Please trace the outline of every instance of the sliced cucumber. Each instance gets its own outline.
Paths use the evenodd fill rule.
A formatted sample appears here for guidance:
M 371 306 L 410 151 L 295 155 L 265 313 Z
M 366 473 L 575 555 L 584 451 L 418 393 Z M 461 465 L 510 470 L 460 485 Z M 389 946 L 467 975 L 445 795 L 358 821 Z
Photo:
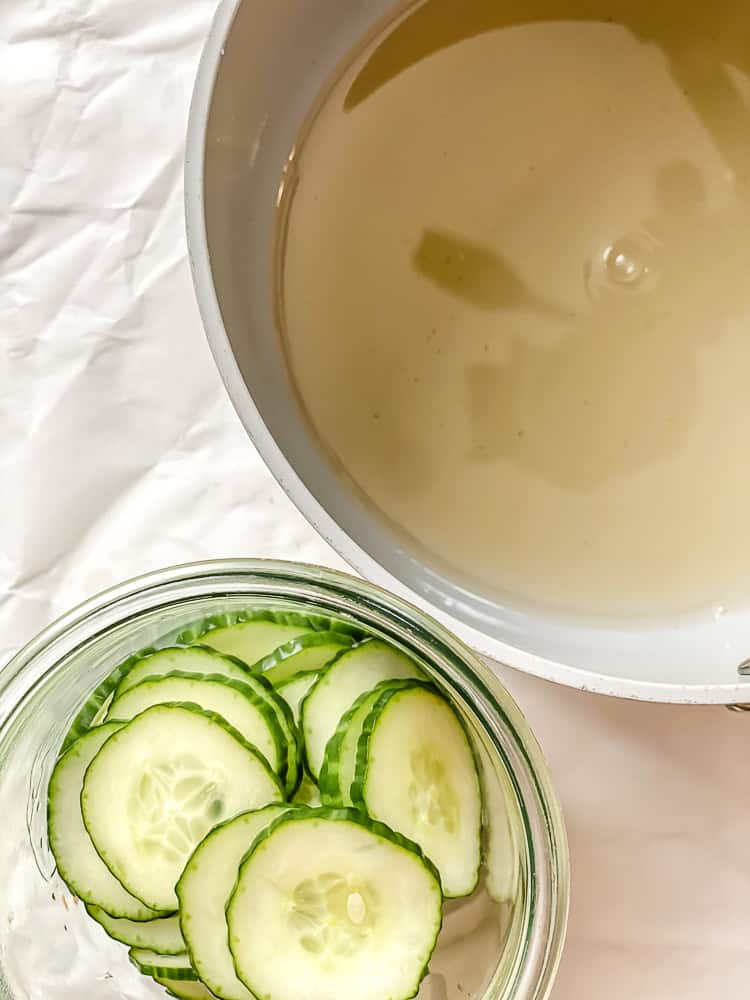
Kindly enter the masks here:
M 130 959 L 140 972 L 146 975 L 170 981 L 175 980 L 190 980 L 195 981 L 199 978 L 190 963 L 189 955 L 185 953 L 174 955 L 162 955 L 147 949 L 131 948 L 129 952 Z
M 204 617 L 192 623 L 181 630 L 177 638 L 178 643 L 187 645 L 195 643 L 202 643 L 206 635 L 216 631 L 253 622 L 264 622 L 273 624 L 298 626 L 305 631 L 313 631 L 324 630 L 332 627 L 328 619 L 317 615 L 307 616 L 300 613 L 249 607 L 235 611 L 218 612 Z
M 187 981 L 171 980 L 157 976 L 152 976 L 156 983 L 164 987 L 170 996 L 177 998 L 177 1000 L 213 1000 L 214 996 L 200 981 Z
M 287 797 L 291 797 L 298 786 L 302 775 L 303 752 L 301 735 L 291 709 L 284 698 L 277 692 L 263 676 L 252 674 L 247 682 L 260 695 L 265 698 L 273 710 L 282 733 L 286 757 L 286 768 L 282 766 L 281 772 Z
M 303 634 L 281 646 L 254 666 L 254 670 L 263 673 L 273 685 L 277 686 L 288 679 L 304 673 L 318 671 L 344 650 L 353 647 L 355 639 L 344 633 L 328 631 Z
M 60 749 L 60 756 L 68 750 L 74 742 L 87 732 L 94 725 L 103 720 L 105 712 L 104 708 L 122 679 L 141 659 L 152 655 L 156 651 L 150 647 L 129 657 L 116 667 L 97 687 L 88 697 L 71 725 Z
M 278 647 L 296 637 L 306 633 L 331 630 L 361 638 L 361 630 L 352 624 L 320 615 L 286 611 L 274 611 L 263 609 L 248 609 L 241 611 L 210 616 L 184 630 L 178 637 L 178 642 L 187 644 L 202 643 L 225 653 L 237 656 L 249 665 L 255 664 Z
M 213 631 L 202 637 L 200 642 L 222 653 L 236 656 L 248 665 L 252 665 L 266 656 L 279 646 L 307 632 L 307 626 L 284 625 L 265 621 L 252 621 Z
M 270 684 L 262 675 L 251 675 L 247 682 L 260 695 L 265 698 L 273 710 L 282 733 L 284 750 L 286 755 L 286 766 L 280 769 L 287 797 L 291 797 L 298 786 L 302 775 L 303 750 L 301 735 L 290 707 L 286 701 Z
M 87 769 L 104 744 L 122 728 L 119 724 L 108 724 L 84 734 L 58 760 L 51 777 L 48 794 L 48 839 L 60 875 L 74 895 L 86 903 L 99 906 L 114 916 L 139 921 L 150 920 L 161 915 L 128 892 L 110 871 L 99 856 L 84 825 L 80 801 L 81 791 Z
M 301 723 L 305 746 L 306 763 L 313 778 L 318 779 L 328 741 L 334 734 L 342 717 L 361 694 L 385 680 L 407 678 L 421 678 L 425 675 L 408 656 L 382 641 L 372 639 L 364 642 L 340 656 L 321 672 L 320 678 L 302 702 Z
M 300 705 L 305 696 L 318 679 L 318 673 L 310 672 L 289 678 L 278 685 L 276 691 L 286 702 L 290 706 L 295 723 L 299 724 Z
M 180 917 L 192 964 L 201 979 L 215 995 L 225 1000 L 253 1000 L 252 996 L 237 978 L 228 942 L 226 907 L 235 886 L 240 865 L 258 834 L 290 807 L 282 805 L 274 805 L 241 815 L 213 830 L 194 852 L 177 884 L 177 893 L 180 904 Z
M 440 883 L 436 871 L 413 844 L 353 810 L 320 810 L 289 811 L 259 835 L 241 868 L 237 885 L 227 908 L 230 946 L 239 978 L 253 994 L 266 1000 L 328 1000 L 355 997 L 359 1000 L 404 1000 L 414 996 L 425 973 L 441 927 L 442 905 Z
M 108 935 L 115 940 L 132 947 L 148 949 L 162 955 L 176 955 L 186 951 L 186 945 L 180 929 L 179 917 L 175 914 L 163 918 L 138 922 L 121 918 L 113 918 L 99 907 L 87 904 L 86 909 L 90 916 L 101 925 Z
M 452 706 L 428 684 L 415 685 L 399 690 L 385 690 L 372 708 L 359 738 L 356 773 L 351 789 L 353 804 L 417 843 L 439 870 L 445 897 L 458 897 L 471 894 L 477 885 L 481 858 L 481 833 L 482 801 L 474 755 L 463 726 Z
M 283 734 L 274 708 L 266 698 L 258 694 L 246 683 L 218 675 L 171 674 L 144 681 L 128 690 L 112 702 L 107 715 L 107 721 L 129 721 L 149 707 L 170 702 L 188 702 L 219 715 L 260 751 L 276 774 L 286 770 L 287 760 Z
M 261 675 L 251 674 L 241 662 L 207 647 L 194 646 L 190 647 L 170 647 L 138 661 L 125 676 L 116 691 L 115 697 L 120 698 L 129 690 L 146 680 L 153 680 L 160 676 L 176 675 L 182 677 L 186 674 L 205 676 L 223 675 L 230 679 L 240 681 L 266 700 L 272 707 L 281 730 L 287 758 L 286 768 L 282 763 L 279 773 L 284 775 L 284 783 L 287 794 L 292 794 L 300 780 L 302 759 L 301 739 L 297 731 L 291 711 L 284 700 L 276 694 L 271 684 Z
M 109 738 L 89 766 L 84 779 L 81 802 L 84 823 L 101 859 L 129 891 L 153 909 L 173 911 L 179 906 L 174 887 L 191 853 L 212 827 L 238 813 L 284 799 L 280 785 L 262 756 L 220 717 L 188 705 L 161 705 L 149 708 Z
M 209 669 L 207 663 L 201 664 L 193 657 L 185 658 L 177 646 L 166 646 L 161 649 L 147 648 L 128 658 L 116 667 L 88 698 L 70 728 L 61 748 L 61 754 L 67 750 L 78 737 L 103 720 L 114 693 L 122 684 L 122 692 L 142 681 L 145 677 L 168 673 L 174 670 L 202 673 L 220 673 L 242 680 L 247 671 L 244 664 L 228 660 Z M 171 657 L 176 651 L 180 664 L 171 666 Z M 133 678 L 128 677 L 135 668 L 136 672 Z
M 480 747 L 479 758 L 481 765 L 481 784 L 483 793 L 485 838 L 485 884 L 490 897 L 500 904 L 513 902 L 517 898 L 521 877 L 521 849 L 518 841 L 517 830 L 523 826 L 518 807 L 516 794 L 507 773 L 500 764 L 494 765 L 484 748 Z
M 334 735 L 327 744 L 319 781 L 321 799 L 324 805 L 335 807 L 347 807 L 352 805 L 351 788 L 356 772 L 358 744 L 365 723 L 369 716 L 373 706 L 379 699 L 384 690 L 394 690 L 414 684 L 414 680 L 390 681 L 381 682 L 374 690 L 363 693 L 342 718 Z
M 240 681 L 246 681 L 249 673 L 243 664 L 229 657 L 222 656 L 207 647 L 168 647 L 145 657 L 141 657 L 123 676 L 115 691 L 115 699 L 122 697 L 126 691 L 140 684 L 145 680 L 176 673 L 182 674 L 221 675 Z
M 275 690 L 265 677 L 259 674 L 251 674 L 243 681 L 258 695 L 264 698 L 272 708 L 281 731 L 286 755 L 286 768 L 282 767 L 279 773 L 284 775 L 284 785 L 288 796 L 292 795 L 299 783 L 302 773 L 303 750 L 301 736 L 291 709 L 284 698 Z
M 165 636 L 160 640 L 161 644 L 194 644 L 210 634 L 229 627 L 254 621 L 292 627 L 297 634 L 334 630 L 337 640 L 349 635 L 355 640 L 362 638 L 363 632 L 351 623 L 318 615 L 309 615 L 253 609 L 246 609 L 238 612 L 218 614 L 200 620 L 185 628 L 180 632 Z M 158 649 L 149 647 L 129 657 L 115 668 L 86 700 L 65 737 L 60 753 L 64 752 L 95 723 L 97 717 L 123 678 L 141 659 L 153 655 Z M 274 641 L 267 651 L 272 652 L 280 643 Z M 257 657 L 251 658 L 251 664 L 261 658 Z
M 310 807 L 319 807 L 322 803 L 320 791 L 317 785 L 305 773 L 300 784 L 291 801 L 295 804 L 304 805 Z

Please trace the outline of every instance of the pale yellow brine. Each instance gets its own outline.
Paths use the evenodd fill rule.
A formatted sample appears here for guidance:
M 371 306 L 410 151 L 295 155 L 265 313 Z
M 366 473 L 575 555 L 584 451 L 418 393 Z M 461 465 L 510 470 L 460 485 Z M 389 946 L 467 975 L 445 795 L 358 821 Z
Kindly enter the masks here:
M 325 100 L 296 152 L 297 185 L 284 214 L 285 244 L 281 282 L 288 356 L 301 398 L 322 440 L 373 504 L 432 560 L 489 597 L 587 615 L 661 615 L 740 603 L 750 597 L 750 5 L 743 2 L 490 0 L 431 0 L 416 7 L 347 68 Z

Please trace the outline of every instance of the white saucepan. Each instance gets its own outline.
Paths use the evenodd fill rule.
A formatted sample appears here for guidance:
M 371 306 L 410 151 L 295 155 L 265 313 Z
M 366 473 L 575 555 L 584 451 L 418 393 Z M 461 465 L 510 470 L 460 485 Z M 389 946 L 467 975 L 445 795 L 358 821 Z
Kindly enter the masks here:
M 743 665 L 750 657 L 750 610 L 713 611 L 687 618 L 641 622 L 572 621 L 484 602 L 426 566 L 351 491 L 318 446 L 305 421 L 288 376 L 275 316 L 274 277 L 278 198 L 291 150 L 314 101 L 340 62 L 361 41 L 409 5 L 380 0 L 222 0 L 201 63 L 191 112 L 186 169 L 186 198 L 189 248 L 200 309 L 216 361 L 241 420 L 277 480 L 315 528 L 364 576 L 429 611 L 483 655 L 523 671 L 581 689 L 637 699 L 672 702 L 730 704 L 750 702 L 750 676 L 743 676 Z

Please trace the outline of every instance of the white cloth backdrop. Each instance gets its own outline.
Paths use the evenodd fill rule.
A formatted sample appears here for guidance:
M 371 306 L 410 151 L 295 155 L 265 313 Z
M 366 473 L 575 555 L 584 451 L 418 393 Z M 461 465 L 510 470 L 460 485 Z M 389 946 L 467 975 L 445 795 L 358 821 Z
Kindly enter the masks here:
M 284 498 L 259 460 L 230 407 L 204 341 L 188 271 L 182 213 L 183 142 L 192 77 L 217 0 L 0 0 L 0 662 L 58 613 L 104 586 L 164 564 L 229 555 L 276 556 L 343 565 Z M 750 717 L 727 712 L 618 703 L 552 687 L 508 672 L 506 678 L 545 746 L 565 808 L 571 837 L 574 887 L 569 942 L 553 1000 L 737 1000 L 750 996 Z

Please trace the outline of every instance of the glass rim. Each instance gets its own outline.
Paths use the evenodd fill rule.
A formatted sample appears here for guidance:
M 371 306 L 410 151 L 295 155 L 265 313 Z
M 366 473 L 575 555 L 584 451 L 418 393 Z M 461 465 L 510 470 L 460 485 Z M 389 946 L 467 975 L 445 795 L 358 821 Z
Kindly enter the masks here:
M 422 654 L 467 702 L 504 764 L 517 797 L 531 870 L 523 934 L 510 979 L 507 1000 L 545 1000 L 549 995 L 562 955 L 568 919 L 570 878 L 567 836 L 562 812 L 540 746 L 514 699 L 488 665 L 459 639 L 427 613 L 374 584 L 340 571 L 310 564 L 266 559 L 232 558 L 181 564 L 145 573 L 97 593 L 67 611 L 31 639 L 0 670 L 0 737 L 8 720 L 23 701 L 64 658 L 114 624 L 119 624 L 163 603 L 173 604 L 181 598 L 211 596 L 199 590 L 192 594 L 175 592 L 187 586 L 204 587 L 214 581 L 220 595 L 238 598 L 244 591 L 232 588 L 233 581 L 267 586 L 270 599 L 293 600 L 299 587 L 311 588 L 335 601 L 354 618 L 370 615 L 425 650 Z M 500 736 L 513 740 L 514 760 L 510 759 Z

